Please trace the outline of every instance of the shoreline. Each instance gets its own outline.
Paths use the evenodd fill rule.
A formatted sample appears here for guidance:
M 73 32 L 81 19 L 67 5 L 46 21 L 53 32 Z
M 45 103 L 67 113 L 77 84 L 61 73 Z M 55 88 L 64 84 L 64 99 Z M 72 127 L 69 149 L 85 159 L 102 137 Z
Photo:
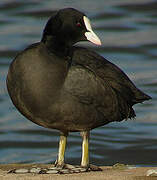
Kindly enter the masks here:
M 20 174 L 8 173 L 8 171 L 12 169 L 29 168 L 36 166 L 36 167 L 47 168 L 51 166 L 50 164 L 0 164 L 0 180 L 49 180 L 53 179 L 58 180 L 77 180 L 81 179 L 86 180 L 132 180 L 152 180 L 157 179 L 157 167 L 137 167 L 120 164 L 117 164 L 113 166 L 101 166 L 102 170 L 103 171 L 94 171 L 78 173 L 70 174 L 38 174 L 28 173 Z M 149 177 L 147 173 L 151 172 L 152 170 L 152 174 L 150 173 Z M 154 169 L 154 174 L 153 172 Z

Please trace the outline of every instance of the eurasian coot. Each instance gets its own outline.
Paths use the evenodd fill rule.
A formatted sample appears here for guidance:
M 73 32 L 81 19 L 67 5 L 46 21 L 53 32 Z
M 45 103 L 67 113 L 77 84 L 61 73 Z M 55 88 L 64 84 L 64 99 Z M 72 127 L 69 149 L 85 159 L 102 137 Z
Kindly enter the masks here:
M 78 47 L 74 46 L 75 43 L 88 40 L 97 45 L 101 45 L 100 40 L 92 30 L 89 19 L 84 14 L 73 8 L 68 8 L 60 10 L 49 19 L 45 27 L 41 41 L 31 45 L 17 55 L 10 66 L 7 78 L 7 86 L 9 94 L 16 108 L 27 118 L 37 124 L 47 128 L 57 129 L 61 132 L 58 157 L 56 162 L 56 166 L 64 167 L 64 154 L 68 132 L 80 131 L 83 138 L 82 149 L 82 157 L 81 166 L 85 167 L 89 167 L 88 145 L 89 141 L 89 131 L 94 128 L 107 124 L 114 121 L 122 121 L 122 120 L 135 117 L 135 113 L 132 107 L 135 104 L 140 103 L 151 98 L 136 87 L 122 70 L 95 52 L 86 48 Z

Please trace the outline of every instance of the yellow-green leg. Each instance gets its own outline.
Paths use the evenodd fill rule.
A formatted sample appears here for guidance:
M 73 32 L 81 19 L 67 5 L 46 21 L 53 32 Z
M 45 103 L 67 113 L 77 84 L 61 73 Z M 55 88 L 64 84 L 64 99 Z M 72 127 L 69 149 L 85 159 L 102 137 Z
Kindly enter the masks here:
M 83 131 L 82 133 L 81 131 L 82 141 L 82 155 L 81 166 L 84 167 L 88 168 L 89 166 L 89 131 Z
M 65 151 L 67 140 L 67 135 L 69 134 L 65 133 L 61 133 L 60 137 L 59 146 L 58 156 L 56 162 L 55 161 L 55 166 L 59 167 L 63 167 L 64 165 L 64 157 Z
M 90 135 L 89 131 L 85 131 L 81 132 L 81 134 L 83 139 L 82 144 L 82 154 L 81 167 L 84 167 L 88 170 L 95 171 L 101 171 L 103 170 L 99 167 L 91 164 L 89 164 L 89 133 Z

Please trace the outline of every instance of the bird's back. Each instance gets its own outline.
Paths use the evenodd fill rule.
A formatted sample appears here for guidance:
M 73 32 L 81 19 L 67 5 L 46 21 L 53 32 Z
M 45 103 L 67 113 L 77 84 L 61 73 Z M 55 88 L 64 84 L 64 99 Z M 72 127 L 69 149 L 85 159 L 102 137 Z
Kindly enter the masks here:
M 74 47 L 73 50 L 73 61 L 74 66 L 78 66 L 84 69 L 95 76 L 97 80 L 94 80 L 94 82 L 98 82 L 101 84 L 102 88 L 98 87 L 101 93 L 99 93 L 95 96 L 91 97 L 91 99 L 95 99 L 97 101 L 101 96 L 101 100 L 99 101 L 102 106 L 101 107 L 101 112 L 105 115 L 107 114 L 105 108 L 108 107 L 114 112 L 115 111 L 114 106 L 115 105 L 118 110 L 118 114 L 115 115 L 116 118 L 112 118 L 112 114 L 109 118 L 110 118 L 114 121 L 120 121 L 124 119 L 130 118 L 134 118 L 135 117 L 135 113 L 132 107 L 134 104 L 143 102 L 143 101 L 151 99 L 151 97 L 147 95 L 137 88 L 133 83 L 121 69 L 93 51 L 86 49 L 87 48 Z M 86 89 L 89 89 L 94 92 L 94 87 L 93 89 L 91 85 L 87 85 Z
M 110 86 L 110 87 L 121 94 L 128 102 L 132 103 L 132 105 L 134 104 L 143 102 L 143 101 L 151 99 L 151 97 L 147 95 L 137 88 L 134 84 L 123 71 L 114 64 L 110 62 L 103 57 L 99 55 L 95 52 L 91 50 L 89 50 L 85 48 L 75 47 L 74 49 L 74 53 L 73 58 L 75 63 L 78 64 L 79 64 L 87 68 L 92 71 L 100 78 L 105 82 L 103 83 L 108 82 Z

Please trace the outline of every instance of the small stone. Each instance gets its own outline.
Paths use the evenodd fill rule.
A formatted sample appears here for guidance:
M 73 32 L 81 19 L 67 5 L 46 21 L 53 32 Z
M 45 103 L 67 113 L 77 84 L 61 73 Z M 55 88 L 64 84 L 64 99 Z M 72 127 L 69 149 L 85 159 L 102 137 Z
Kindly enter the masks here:
M 58 168 L 54 167 L 51 167 L 47 169 L 51 170 L 56 170 Z
M 77 168 L 81 168 L 80 167 L 79 165 L 77 165 L 73 167 Z
M 59 171 L 61 174 L 69 174 L 70 171 L 67 169 L 63 169 Z
M 59 167 L 55 167 L 55 170 L 62 170 L 64 168 Z
M 31 173 L 37 173 L 38 174 L 41 170 L 41 168 L 33 168 L 28 171 Z
M 16 169 L 14 172 L 18 174 L 22 174 L 30 172 L 29 171 L 29 169 Z
M 114 164 L 112 168 L 118 170 L 122 170 L 127 169 L 127 165 L 119 163 L 115 163 L 117 164 Z
M 88 170 L 86 168 L 82 168 L 81 167 L 80 172 L 86 172 Z
M 47 169 L 41 169 L 39 172 L 39 174 L 46 174 L 47 173 Z
M 72 170 L 74 169 L 69 169 L 69 174 L 71 174 L 76 173 Z
M 153 169 L 149 169 L 151 170 L 148 170 L 146 176 L 157 176 L 157 170 Z
M 80 167 L 75 169 L 79 170 L 83 169 L 85 169 Z
M 79 173 L 81 171 L 77 168 L 73 169 L 74 173 Z
M 128 169 L 136 169 L 138 167 L 134 166 L 127 166 Z
M 70 169 L 74 169 L 76 167 L 70 164 L 66 164 L 65 168 Z
M 7 172 L 9 173 L 15 173 L 16 169 L 12 169 Z
M 86 170 L 91 171 L 102 171 L 102 169 L 98 166 L 91 164 L 90 164 L 88 169 Z
M 50 170 L 46 171 L 46 174 L 56 174 L 60 171 L 54 170 Z

